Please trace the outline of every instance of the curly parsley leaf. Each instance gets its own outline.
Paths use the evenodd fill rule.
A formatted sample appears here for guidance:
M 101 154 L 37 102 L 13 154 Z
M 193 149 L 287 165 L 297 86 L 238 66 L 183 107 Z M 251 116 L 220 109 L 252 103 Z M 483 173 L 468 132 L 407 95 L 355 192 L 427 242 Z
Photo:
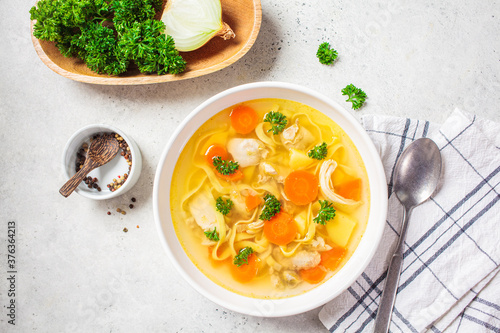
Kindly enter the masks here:
M 238 170 L 239 166 L 238 162 L 232 161 L 224 160 L 219 156 L 217 156 L 213 158 L 213 164 L 217 171 L 223 175 L 228 175 L 233 174 Z
M 39 39 L 55 42 L 56 46 L 64 56 L 69 57 L 75 55 L 81 50 L 71 42 L 75 40 L 82 34 L 82 30 L 89 24 L 96 22 L 101 23 L 110 19 L 112 12 L 109 4 L 103 0 L 40 0 L 37 4 L 30 9 L 30 20 L 36 20 L 33 29 L 33 36 Z
M 325 159 L 328 153 L 326 141 L 321 144 L 316 146 L 308 152 L 308 156 L 311 158 L 319 160 Z
M 242 249 L 241 249 L 235 257 L 234 256 L 233 264 L 239 267 L 244 264 L 248 264 L 248 259 L 250 255 L 254 252 L 252 248 L 250 247 L 246 247 Z
M 314 222 L 322 225 L 326 225 L 326 222 L 334 218 L 335 216 L 335 210 L 332 203 L 326 200 L 320 200 L 319 202 L 321 206 L 319 212 L 318 211 L 318 216 L 313 219 Z
M 171 36 L 167 36 L 163 33 L 165 28 L 164 22 L 155 20 L 149 19 L 143 22 L 134 22 L 130 27 L 126 29 L 118 42 L 118 45 L 125 56 L 135 62 L 142 73 L 152 73 L 165 74 L 167 73 L 176 74 L 185 70 L 186 63 L 175 48 L 174 42 Z
M 320 62 L 321 63 L 327 65 L 331 65 L 335 61 L 338 56 L 338 52 L 334 49 L 329 46 L 331 45 L 327 42 L 323 42 L 318 48 L 316 55 Z
M 273 134 L 276 135 L 282 132 L 287 124 L 287 120 L 285 116 L 281 113 L 276 111 L 271 111 L 265 115 L 264 122 L 266 122 L 270 123 L 272 127 L 268 131 L 269 133 L 271 130 Z
M 274 195 L 270 194 L 266 194 L 264 198 L 264 207 L 262 212 L 259 217 L 261 220 L 268 221 L 275 215 L 279 212 L 281 208 L 281 204 L 280 202 Z
M 351 102 L 352 104 L 352 109 L 356 110 L 357 109 L 358 109 L 362 106 L 365 101 L 367 97 L 366 93 L 362 90 L 356 87 L 352 84 L 348 84 L 345 88 L 341 90 L 343 96 L 347 94 L 348 98 L 345 102 Z
M 209 240 L 215 241 L 219 241 L 219 235 L 217 231 L 216 232 L 216 227 L 214 227 L 214 230 L 210 231 L 205 231 L 204 233 Z
M 117 75 L 126 71 L 129 63 L 127 59 L 123 57 L 120 50 L 117 46 L 117 41 L 114 36 L 114 32 L 111 28 L 104 27 L 100 24 L 96 22 L 94 23 L 90 23 L 83 27 L 81 35 L 74 38 L 71 43 L 77 49 L 78 56 L 83 59 L 89 68 L 98 73 L 103 73 Z
M 225 215 L 229 214 L 229 213 L 232 208 L 234 204 L 231 199 L 227 199 L 225 202 L 224 199 L 222 197 L 218 197 L 216 200 L 216 210 Z

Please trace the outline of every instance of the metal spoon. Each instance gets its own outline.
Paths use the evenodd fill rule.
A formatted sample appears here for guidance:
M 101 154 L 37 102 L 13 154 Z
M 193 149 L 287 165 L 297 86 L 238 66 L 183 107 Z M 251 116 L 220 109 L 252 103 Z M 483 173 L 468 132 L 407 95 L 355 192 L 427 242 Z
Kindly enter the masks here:
M 377 333 L 386 333 L 389 329 L 393 308 L 395 301 L 403 260 L 403 252 L 407 229 L 409 216 L 413 208 L 419 205 L 428 199 L 436 189 L 440 177 L 442 161 L 439 149 L 433 141 L 427 138 L 422 138 L 415 141 L 408 146 L 400 157 L 396 165 L 394 176 L 394 193 L 402 204 L 404 208 L 402 227 L 397 247 L 390 263 L 384 289 L 377 313 L 374 332 Z
M 81 169 L 63 185 L 59 191 L 62 196 L 67 197 L 71 194 L 90 171 L 107 163 L 115 157 L 119 149 L 119 144 L 115 137 L 108 134 L 104 134 L 93 140 L 90 145 L 87 153 L 87 157 Z

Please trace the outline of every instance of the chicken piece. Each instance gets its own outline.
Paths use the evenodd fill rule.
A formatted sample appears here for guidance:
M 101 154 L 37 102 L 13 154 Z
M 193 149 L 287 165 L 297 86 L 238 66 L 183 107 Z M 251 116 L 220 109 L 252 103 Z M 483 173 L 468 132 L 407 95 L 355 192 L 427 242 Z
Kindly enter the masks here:
M 287 270 L 282 273 L 283 279 L 286 284 L 290 287 L 292 288 L 296 286 L 300 281 L 300 279 L 297 273 L 293 271 Z
M 263 162 L 259 164 L 259 169 L 258 182 L 260 183 L 264 183 L 276 176 L 278 176 L 278 173 L 274 167 L 270 164 L 266 162 Z
M 281 138 L 284 145 L 288 148 L 293 148 L 299 150 L 305 150 L 313 143 L 315 139 L 311 132 L 304 127 L 298 125 L 298 120 L 296 123 L 290 126 L 284 130 L 281 134 Z
M 331 249 L 333 248 L 330 245 L 326 244 L 325 240 L 322 237 L 318 236 L 311 242 L 312 249 L 313 248 L 318 251 L 327 251 Z
M 338 164 L 333 160 L 330 159 L 323 162 L 321 166 L 319 175 L 320 187 L 321 192 L 327 199 L 331 201 L 336 208 L 340 208 L 348 211 L 353 209 L 357 207 L 361 204 L 361 201 L 356 201 L 351 199 L 347 199 L 339 195 L 334 192 L 334 188 L 332 182 L 332 175 Z
M 217 221 L 218 219 L 217 214 L 221 214 L 216 211 L 215 201 L 212 198 L 208 196 L 206 192 L 199 192 L 193 196 L 189 203 L 189 210 L 198 225 L 205 231 L 213 230 L 217 225 Z
M 287 128 L 282 132 L 282 138 L 284 143 L 292 143 L 296 138 L 297 134 L 299 130 L 299 126 L 297 124 L 293 124 Z
M 250 139 L 232 138 L 227 144 L 227 148 L 229 152 L 232 156 L 235 161 L 238 162 L 239 166 L 243 168 L 248 166 L 257 165 L 267 154 L 264 144 L 260 140 L 254 139 Z
M 241 193 L 235 190 L 234 190 L 230 192 L 230 198 L 233 203 L 233 206 L 231 210 L 231 215 L 236 215 L 236 217 L 243 218 L 247 218 L 250 214 L 251 213 L 246 210 L 245 198 L 241 195 Z
M 292 259 L 292 263 L 295 268 L 300 270 L 301 269 L 308 269 L 312 268 L 316 266 L 320 263 L 321 259 L 321 258 L 320 254 L 316 251 L 308 251 L 302 250 L 294 255 L 291 259 Z

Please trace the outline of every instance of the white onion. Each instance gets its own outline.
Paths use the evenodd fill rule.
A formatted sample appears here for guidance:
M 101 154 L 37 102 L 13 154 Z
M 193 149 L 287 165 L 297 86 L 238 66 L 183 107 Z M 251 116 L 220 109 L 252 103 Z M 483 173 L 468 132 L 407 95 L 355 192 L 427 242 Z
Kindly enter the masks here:
M 175 42 L 175 47 L 182 52 L 192 51 L 201 47 L 214 37 L 219 36 L 225 40 L 236 37 L 234 33 L 228 25 L 222 21 L 222 10 L 220 0 L 169 0 L 167 3 L 161 19 L 165 23 L 166 27 L 165 33 L 173 38 Z

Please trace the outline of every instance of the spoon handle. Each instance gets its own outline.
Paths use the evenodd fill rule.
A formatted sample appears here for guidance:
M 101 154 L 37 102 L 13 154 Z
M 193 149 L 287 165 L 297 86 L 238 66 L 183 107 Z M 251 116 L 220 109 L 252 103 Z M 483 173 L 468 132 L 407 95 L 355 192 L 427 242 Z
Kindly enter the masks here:
M 90 162 L 84 164 L 82 168 L 62 186 L 59 191 L 61 195 L 65 196 L 63 197 L 68 197 L 78 186 L 82 180 L 86 177 L 88 173 L 97 167 L 98 165 L 97 163 L 90 159 L 86 159 Z
M 375 322 L 374 333 L 385 333 L 389 331 L 392 313 L 395 302 L 400 277 L 400 273 L 403 265 L 403 257 L 404 241 L 406 237 L 406 232 L 411 209 L 404 208 L 402 228 L 397 247 L 392 257 L 388 270 L 384 288 L 379 305 Z

